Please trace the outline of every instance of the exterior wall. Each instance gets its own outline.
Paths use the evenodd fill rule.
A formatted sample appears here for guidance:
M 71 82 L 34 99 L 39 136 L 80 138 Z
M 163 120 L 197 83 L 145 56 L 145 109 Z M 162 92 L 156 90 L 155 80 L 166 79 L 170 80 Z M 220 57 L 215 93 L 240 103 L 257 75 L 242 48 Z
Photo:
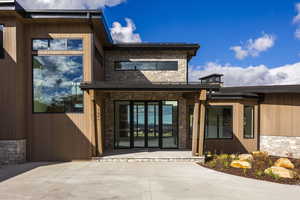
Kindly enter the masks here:
M 93 44 L 93 34 L 88 24 L 79 22 L 60 22 L 50 23 L 42 22 L 40 23 L 36 22 L 34 23 L 26 22 L 26 29 L 25 34 L 22 39 L 26 42 L 25 50 L 26 66 L 26 89 L 27 95 L 26 99 L 28 126 L 28 142 L 27 149 L 28 160 L 33 161 L 66 161 L 80 159 L 89 159 L 92 155 L 92 149 L 94 145 L 92 124 L 93 122 L 91 114 L 92 110 L 90 95 L 86 92 L 84 92 L 84 113 L 63 113 L 59 114 L 49 113 L 44 114 L 32 112 L 32 59 L 31 40 L 34 38 L 83 38 L 83 51 L 74 53 L 83 55 L 83 77 L 84 81 L 92 81 L 92 52 L 94 47 Z M 68 55 L 74 52 L 64 51 L 38 51 L 37 55 L 46 55 L 50 54 L 59 55 Z
M 13 164 L 22 163 L 26 161 L 26 140 L 0 140 L 0 165 L 3 164 Z
M 115 81 L 120 82 L 124 81 L 129 82 L 146 82 L 144 83 L 151 82 L 187 82 L 187 56 L 185 52 L 177 51 L 106 51 L 105 54 L 106 59 L 105 60 L 105 81 Z M 115 61 L 125 61 L 123 60 L 142 61 L 178 61 L 178 71 L 115 71 Z
M 270 154 L 279 156 L 288 157 L 300 158 L 300 137 L 277 136 L 260 136 L 260 148 L 262 151 L 266 151 Z
M 214 101 L 210 101 L 208 104 L 210 105 L 227 106 L 233 106 L 233 139 L 205 139 L 204 144 L 204 152 L 209 151 L 213 153 L 215 152 L 220 153 L 236 153 L 241 152 L 239 153 L 249 152 L 257 150 L 258 132 L 258 106 L 256 101 L 237 100 L 225 101 L 218 100 Z M 244 105 L 255 105 L 255 116 L 254 135 L 254 139 L 248 139 L 244 138 L 243 115 L 244 117 Z
M 300 94 L 266 94 L 263 101 L 260 106 L 261 113 L 260 118 L 260 127 L 261 125 L 260 134 L 260 149 L 266 151 L 267 151 L 271 154 L 281 156 L 287 156 L 300 157 L 300 131 L 299 133 L 300 125 L 299 121 L 300 113 Z
M 104 141 L 105 149 L 109 151 L 114 148 L 114 101 L 119 100 L 178 100 L 178 117 L 179 144 L 179 148 L 183 149 L 188 148 L 187 137 L 187 121 L 186 117 L 187 113 L 186 107 L 186 99 L 182 97 L 182 93 L 160 92 L 151 93 L 143 92 L 120 92 L 116 93 L 110 93 L 105 100 L 105 120 Z
M 23 34 L 23 26 L 19 19 L 12 16 L 11 17 L 5 16 L 0 16 L 0 24 L 4 24 L 4 41 L 5 59 L 0 59 L 0 110 L 1 115 L 0 118 L 0 140 L 9 140 L 24 139 L 26 136 L 26 121 L 23 119 L 26 119 L 25 115 L 26 103 L 26 87 L 24 83 L 26 78 L 24 75 L 25 70 L 24 61 L 23 50 L 24 42 L 20 38 Z

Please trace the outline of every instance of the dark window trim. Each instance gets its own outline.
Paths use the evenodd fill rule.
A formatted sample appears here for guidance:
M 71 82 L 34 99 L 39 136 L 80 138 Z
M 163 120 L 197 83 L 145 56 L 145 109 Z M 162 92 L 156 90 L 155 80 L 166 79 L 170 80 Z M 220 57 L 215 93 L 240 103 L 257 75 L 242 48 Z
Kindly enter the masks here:
M 179 149 L 179 107 L 180 105 L 178 100 L 115 100 L 117 99 L 113 100 L 114 110 L 113 109 L 114 120 L 113 125 L 114 123 L 114 131 L 113 129 L 114 137 L 113 145 L 114 143 L 114 149 L 141 149 L 146 148 L 153 149 L 157 148 L 164 149 Z M 145 106 L 148 105 L 148 102 L 155 102 L 159 103 L 159 147 L 134 147 L 133 141 L 134 143 L 133 135 L 134 131 L 133 126 L 134 122 L 133 117 L 133 106 L 134 102 L 141 102 L 145 103 Z M 177 110 L 176 114 L 177 120 L 177 147 L 167 148 L 168 147 L 163 147 L 163 135 L 162 130 L 163 113 L 162 106 L 164 105 L 161 103 L 165 101 L 176 101 L 177 103 Z M 130 146 L 128 147 L 118 147 L 116 139 L 116 114 L 115 116 L 116 110 L 116 102 L 129 102 L 130 110 Z
M 233 106 L 231 105 L 210 105 L 206 106 L 205 123 L 204 140 L 233 140 L 234 135 L 233 128 L 233 119 L 234 115 L 233 111 Z M 216 138 L 208 138 L 206 137 L 206 133 L 208 122 L 208 108 L 212 108 L 210 107 L 229 107 L 231 108 L 232 118 L 232 129 L 231 133 L 232 133 L 230 138 L 220 138 L 219 135 L 219 131 L 218 129 L 217 136 Z
M 118 72 L 121 71 L 178 71 L 179 67 L 179 62 L 177 60 L 171 61 L 172 60 L 168 61 L 161 60 L 151 61 L 146 61 L 148 60 L 142 61 L 138 61 L 122 60 L 117 60 L 119 61 L 114 61 L 114 71 Z M 133 69 L 117 69 L 116 65 L 117 63 L 121 63 L 122 62 L 176 62 L 177 64 L 177 68 L 175 69 L 169 70 L 171 69 L 145 69 L 141 70 L 136 68 L 136 67 Z
M 82 40 L 82 44 L 84 45 L 84 39 L 82 36 L 81 38 L 80 37 L 76 38 L 31 38 L 31 50 L 36 52 L 39 51 L 83 51 L 83 46 L 81 50 L 74 50 L 68 49 L 60 50 L 50 49 L 50 41 L 53 40 L 57 39 L 76 40 Z M 34 50 L 33 47 L 33 41 L 35 40 L 48 40 L 48 47 L 47 49 L 43 49 L 39 50 L 40 49 Z
M 34 115 L 47 114 L 78 114 L 82 114 L 86 113 L 84 111 L 84 95 L 85 91 L 83 89 L 83 98 L 82 102 L 83 106 L 83 110 L 79 112 L 46 112 L 35 112 L 34 109 L 34 81 L 33 64 L 33 57 L 36 56 L 82 56 L 84 62 L 84 56 L 82 53 L 81 55 L 77 54 L 73 54 L 61 55 L 63 54 L 57 55 L 53 55 L 49 54 L 47 55 L 32 55 L 31 58 L 31 97 L 32 95 L 31 100 L 32 106 L 31 104 L 32 113 L 30 113 Z M 84 72 L 84 64 L 82 65 L 83 69 L 83 74 Z
M 4 27 L 3 28 L 2 31 L 0 31 L 1 32 L 0 37 L 2 34 L 2 38 L 0 38 L 0 59 L 5 59 L 5 55 L 4 42 L 4 31 L 5 25 L 4 24 L 0 24 L 0 26 Z
M 243 138 L 246 139 L 255 139 L 255 106 L 253 105 L 244 105 L 244 109 L 243 124 Z M 251 107 L 253 109 L 252 112 L 252 132 L 251 136 L 252 135 L 251 137 L 247 137 L 245 134 L 245 124 L 244 126 L 245 120 L 245 108 L 247 107 Z

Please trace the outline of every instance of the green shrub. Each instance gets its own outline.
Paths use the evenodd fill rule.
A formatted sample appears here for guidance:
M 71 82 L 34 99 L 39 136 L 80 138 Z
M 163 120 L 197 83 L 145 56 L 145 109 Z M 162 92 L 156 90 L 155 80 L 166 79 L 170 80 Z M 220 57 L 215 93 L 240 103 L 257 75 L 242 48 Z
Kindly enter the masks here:
M 248 171 L 248 169 L 244 168 L 243 171 L 244 176 L 246 176 Z
M 255 176 L 258 177 L 262 177 L 264 175 L 264 171 L 262 170 L 256 170 L 255 172 Z
M 215 168 L 217 164 L 217 161 L 215 160 L 213 160 L 207 163 L 207 165 L 211 168 Z
M 269 167 L 273 166 L 273 162 L 270 158 L 268 161 L 268 163 Z
M 226 160 L 224 160 L 223 163 L 224 168 L 228 169 L 230 166 L 230 162 Z

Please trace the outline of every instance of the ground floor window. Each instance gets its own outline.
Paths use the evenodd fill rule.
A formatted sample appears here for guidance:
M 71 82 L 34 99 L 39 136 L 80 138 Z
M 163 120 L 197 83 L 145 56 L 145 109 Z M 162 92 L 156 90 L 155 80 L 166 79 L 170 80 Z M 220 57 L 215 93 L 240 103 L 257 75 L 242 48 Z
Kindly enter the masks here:
M 244 106 L 244 138 L 250 139 L 254 138 L 254 106 Z
M 114 115 L 115 113 L 115 148 L 178 148 L 178 101 L 116 101 Z
M 208 106 L 207 108 L 206 121 L 205 138 L 208 139 L 229 139 L 233 137 L 233 121 L 232 110 L 232 106 Z

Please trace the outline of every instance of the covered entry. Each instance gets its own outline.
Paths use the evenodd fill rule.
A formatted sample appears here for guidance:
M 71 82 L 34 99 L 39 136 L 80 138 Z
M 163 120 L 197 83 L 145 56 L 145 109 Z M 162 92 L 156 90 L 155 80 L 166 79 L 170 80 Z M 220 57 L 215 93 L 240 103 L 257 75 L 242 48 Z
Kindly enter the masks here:
M 115 101 L 115 110 L 114 108 L 115 120 L 114 145 L 115 149 L 126 148 L 178 148 L 178 101 Z

